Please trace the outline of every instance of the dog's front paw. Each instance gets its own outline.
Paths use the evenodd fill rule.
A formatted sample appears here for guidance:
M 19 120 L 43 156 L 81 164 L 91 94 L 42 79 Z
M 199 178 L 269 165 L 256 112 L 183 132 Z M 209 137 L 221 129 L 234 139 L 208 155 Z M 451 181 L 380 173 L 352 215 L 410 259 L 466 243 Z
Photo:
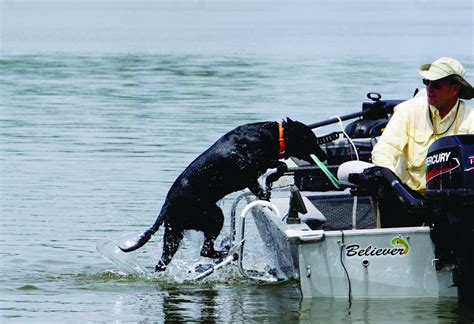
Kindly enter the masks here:
M 262 190 L 255 196 L 260 200 L 262 200 L 269 201 L 271 196 L 271 190 L 265 190 L 267 191 Z
M 271 195 L 271 190 L 269 190 L 265 191 L 265 192 L 263 200 L 270 201 Z

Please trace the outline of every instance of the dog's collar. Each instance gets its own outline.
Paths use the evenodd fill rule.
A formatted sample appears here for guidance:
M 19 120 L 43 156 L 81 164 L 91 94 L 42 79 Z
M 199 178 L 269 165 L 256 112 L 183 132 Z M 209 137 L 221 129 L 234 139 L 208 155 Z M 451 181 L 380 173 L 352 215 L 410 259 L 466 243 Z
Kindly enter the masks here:
M 279 158 L 282 159 L 284 158 L 285 152 L 285 148 L 284 131 L 283 124 L 282 122 L 278 122 L 279 136 Z

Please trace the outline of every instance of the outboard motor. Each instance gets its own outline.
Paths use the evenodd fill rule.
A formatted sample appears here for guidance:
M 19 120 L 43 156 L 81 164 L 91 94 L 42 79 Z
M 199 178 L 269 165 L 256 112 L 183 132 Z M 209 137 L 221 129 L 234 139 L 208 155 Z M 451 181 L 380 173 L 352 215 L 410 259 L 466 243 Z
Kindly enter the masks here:
M 436 266 L 438 270 L 446 266 L 454 266 L 453 273 L 453 280 L 457 288 L 460 301 L 474 304 L 474 135 L 456 135 L 442 138 L 434 142 L 429 148 L 426 160 L 427 170 L 426 174 L 427 190 L 426 194 L 433 208 L 431 237 L 435 245 L 435 252 L 437 260 Z

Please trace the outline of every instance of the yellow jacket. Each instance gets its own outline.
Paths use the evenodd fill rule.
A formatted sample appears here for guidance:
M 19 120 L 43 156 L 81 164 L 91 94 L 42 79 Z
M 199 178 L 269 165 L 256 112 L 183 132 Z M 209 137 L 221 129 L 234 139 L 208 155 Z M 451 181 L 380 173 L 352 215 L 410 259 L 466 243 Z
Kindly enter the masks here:
M 426 190 L 425 174 L 426 170 L 426 157 L 429 146 L 436 140 L 444 136 L 460 134 L 474 134 L 474 111 L 463 101 L 458 101 L 447 115 L 442 120 L 436 108 L 428 104 L 426 96 L 411 99 L 400 104 L 396 107 L 393 115 L 374 148 L 372 152 L 372 160 L 375 165 L 389 168 L 397 174 L 403 182 L 413 189 L 421 192 Z

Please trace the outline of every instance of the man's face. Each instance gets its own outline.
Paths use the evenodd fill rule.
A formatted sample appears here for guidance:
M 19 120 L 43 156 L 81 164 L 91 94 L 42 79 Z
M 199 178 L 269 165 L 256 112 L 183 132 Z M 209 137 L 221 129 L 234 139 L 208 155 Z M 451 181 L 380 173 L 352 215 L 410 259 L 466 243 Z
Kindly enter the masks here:
M 450 81 L 449 79 L 445 78 L 440 80 L 432 81 L 423 78 L 423 82 L 426 86 L 427 93 L 428 99 L 428 103 L 438 108 L 452 108 L 445 105 L 452 105 L 456 100 L 458 95 L 459 85 Z

